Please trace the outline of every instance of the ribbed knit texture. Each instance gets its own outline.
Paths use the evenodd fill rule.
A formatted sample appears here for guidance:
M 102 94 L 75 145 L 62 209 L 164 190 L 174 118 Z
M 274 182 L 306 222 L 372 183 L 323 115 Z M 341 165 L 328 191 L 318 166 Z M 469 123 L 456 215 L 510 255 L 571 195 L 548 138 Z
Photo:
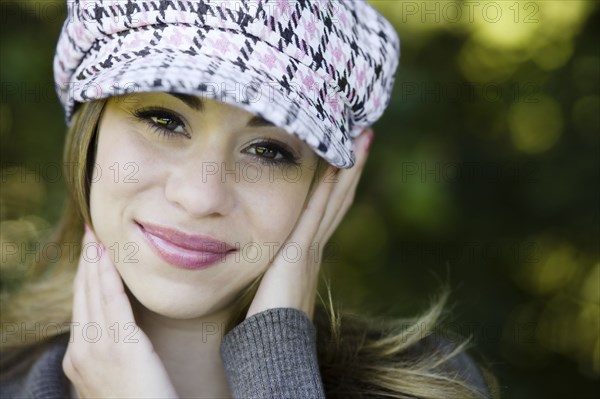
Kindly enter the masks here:
M 245 320 L 228 333 L 223 339 L 221 346 L 221 353 L 230 387 L 234 397 L 244 399 L 267 398 L 287 398 L 302 399 L 325 398 L 316 353 L 316 329 L 305 313 L 293 308 L 275 308 L 258 313 Z M 32 363 L 24 372 L 12 373 L 8 370 L 2 370 L 2 380 L 0 380 L 0 399 L 18 398 L 37 399 L 61 399 L 69 397 L 69 382 L 62 370 L 62 362 L 70 335 L 64 334 L 55 338 L 42 350 L 26 351 L 17 362 L 12 361 L 17 357 L 9 358 L 8 354 L 0 353 L 3 363 Z M 444 364 L 445 371 L 456 372 L 463 379 L 479 389 L 485 397 L 489 397 L 489 391 L 485 381 L 475 362 L 464 352 Z M 455 346 L 451 341 L 430 339 L 419 344 L 422 350 L 428 353 L 437 350 L 451 350 Z M 21 368 L 17 366 L 8 369 Z
M 267 310 L 254 315 L 241 323 L 224 338 L 221 348 L 227 375 L 234 398 L 308 398 L 324 398 L 316 354 L 316 331 L 306 314 L 297 309 L 287 308 L 276 308 Z M 25 374 L 6 380 L 0 381 L 0 398 L 59 399 L 69 398 L 69 382 L 62 370 L 62 361 L 68 344 L 69 334 L 62 334 L 44 351 Z
M 293 308 L 277 308 L 255 314 L 237 326 L 224 337 L 221 348 L 221 353 L 234 398 L 249 398 L 308 399 L 325 398 L 317 360 L 316 343 L 316 329 L 305 313 Z
M 54 342 L 38 358 L 26 374 L 12 380 L 0 382 L 0 398 L 3 399 L 63 399 L 69 397 L 69 382 L 62 370 L 62 361 L 68 344 L 69 334 L 64 334 L 55 338 Z

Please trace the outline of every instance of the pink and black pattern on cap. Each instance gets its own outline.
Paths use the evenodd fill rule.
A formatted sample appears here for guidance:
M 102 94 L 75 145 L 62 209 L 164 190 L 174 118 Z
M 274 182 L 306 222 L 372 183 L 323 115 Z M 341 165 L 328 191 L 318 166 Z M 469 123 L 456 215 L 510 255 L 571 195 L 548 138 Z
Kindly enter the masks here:
M 59 38 L 54 62 L 55 82 L 69 124 L 77 103 L 134 92 L 162 91 L 184 93 L 226 102 L 261 116 L 303 140 L 328 162 L 340 168 L 348 168 L 354 164 L 353 139 L 366 127 L 378 120 L 389 103 L 399 58 L 399 39 L 392 25 L 364 0 L 248 0 L 152 1 L 95 0 L 91 1 L 67 1 L 68 15 Z

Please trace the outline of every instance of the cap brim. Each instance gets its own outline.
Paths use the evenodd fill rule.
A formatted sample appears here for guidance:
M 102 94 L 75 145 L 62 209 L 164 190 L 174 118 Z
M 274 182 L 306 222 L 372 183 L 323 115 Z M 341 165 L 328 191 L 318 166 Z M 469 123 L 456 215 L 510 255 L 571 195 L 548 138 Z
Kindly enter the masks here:
M 202 46 L 193 48 L 165 47 L 167 43 L 163 40 L 157 45 L 146 46 L 141 50 L 129 50 L 121 47 L 117 37 L 112 39 L 113 43 L 102 44 L 104 49 L 120 49 L 115 55 L 99 52 L 94 60 L 84 60 L 73 76 L 77 78 L 77 88 L 70 94 L 67 113 L 71 112 L 74 102 L 81 102 L 134 92 L 178 92 L 221 101 L 260 116 L 299 138 L 329 163 L 339 168 L 350 168 L 355 162 L 348 118 L 350 108 L 334 95 L 334 89 L 309 68 L 257 39 L 235 32 L 226 32 L 227 38 L 231 42 L 243 43 L 250 40 L 254 50 L 243 60 L 239 57 L 240 50 L 228 51 L 224 42 L 224 48 L 216 48 L 210 44 L 222 39 L 224 31 L 211 30 L 205 34 Z M 326 91 L 329 101 L 319 101 L 320 89 Z M 269 68 L 276 64 L 283 72 L 271 73 Z M 131 33 L 141 35 L 140 39 L 147 40 L 147 31 Z M 287 69 L 281 66 L 284 61 Z

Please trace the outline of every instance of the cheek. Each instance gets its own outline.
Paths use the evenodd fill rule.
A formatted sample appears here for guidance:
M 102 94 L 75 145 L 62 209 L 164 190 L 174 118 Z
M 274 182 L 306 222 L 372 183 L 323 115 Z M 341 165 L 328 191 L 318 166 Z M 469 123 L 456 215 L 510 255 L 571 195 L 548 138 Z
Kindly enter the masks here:
M 94 172 L 91 183 L 90 198 L 90 210 L 93 223 L 100 240 L 106 244 L 113 241 L 121 239 L 119 232 L 123 231 L 121 223 L 124 219 L 124 215 L 137 193 L 143 190 L 143 180 L 141 176 L 151 163 L 152 157 L 136 141 L 134 136 L 126 133 L 118 124 L 106 123 L 99 131 Z
M 307 176 L 297 181 L 276 180 L 271 182 L 258 182 L 254 184 L 246 184 L 243 188 L 244 203 L 246 208 L 245 212 L 249 218 L 250 225 L 254 228 L 253 237 L 262 242 L 275 242 L 280 243 L 287 238 L 294 227 L 303 208 L 310 184 L 311 179 Z

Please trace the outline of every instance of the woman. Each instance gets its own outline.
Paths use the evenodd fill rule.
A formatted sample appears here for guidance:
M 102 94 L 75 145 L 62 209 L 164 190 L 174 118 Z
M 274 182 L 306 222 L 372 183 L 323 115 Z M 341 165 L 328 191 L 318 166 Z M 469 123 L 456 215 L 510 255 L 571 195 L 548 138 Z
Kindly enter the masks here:
M 387 107 L 398 62 L 399 41 L 391 25 L 364 1 L 247 1 L 216 2 L 116 1 L 68 2 L 68 17 L 60 36 L 55 61 L 55 78 L 69 125 L 65 149 L 68 178 L 70 201 L 55 240 L 82 242 L 78 258 L 38 267 L 50 275 L 26 287 L 7 304 L 3 321 L 22 320 L 25 301 L 50 297 L 64 305 L 48 307 L 57 314 L 31 316 L 31 320 L 68 326 L 24 344 L 18 331 L 3 331 L 3 341 L 12 347 L 3 370 L 2 397 L 268 397 L 311 398 L 334 397 L 486 397 L 490 393 L 477 366 L 462 351 L 465 347 L 413 329 L 395 329 L 363 320 L 340 320 L 330 305 L 314 304 L 323 248 L 351 204 L 373 135 L 370 127 Z M 441 304 L 410 326 L 431 326 L 440 311 Z M 58 301 L 56 291 L 74 288 Z

